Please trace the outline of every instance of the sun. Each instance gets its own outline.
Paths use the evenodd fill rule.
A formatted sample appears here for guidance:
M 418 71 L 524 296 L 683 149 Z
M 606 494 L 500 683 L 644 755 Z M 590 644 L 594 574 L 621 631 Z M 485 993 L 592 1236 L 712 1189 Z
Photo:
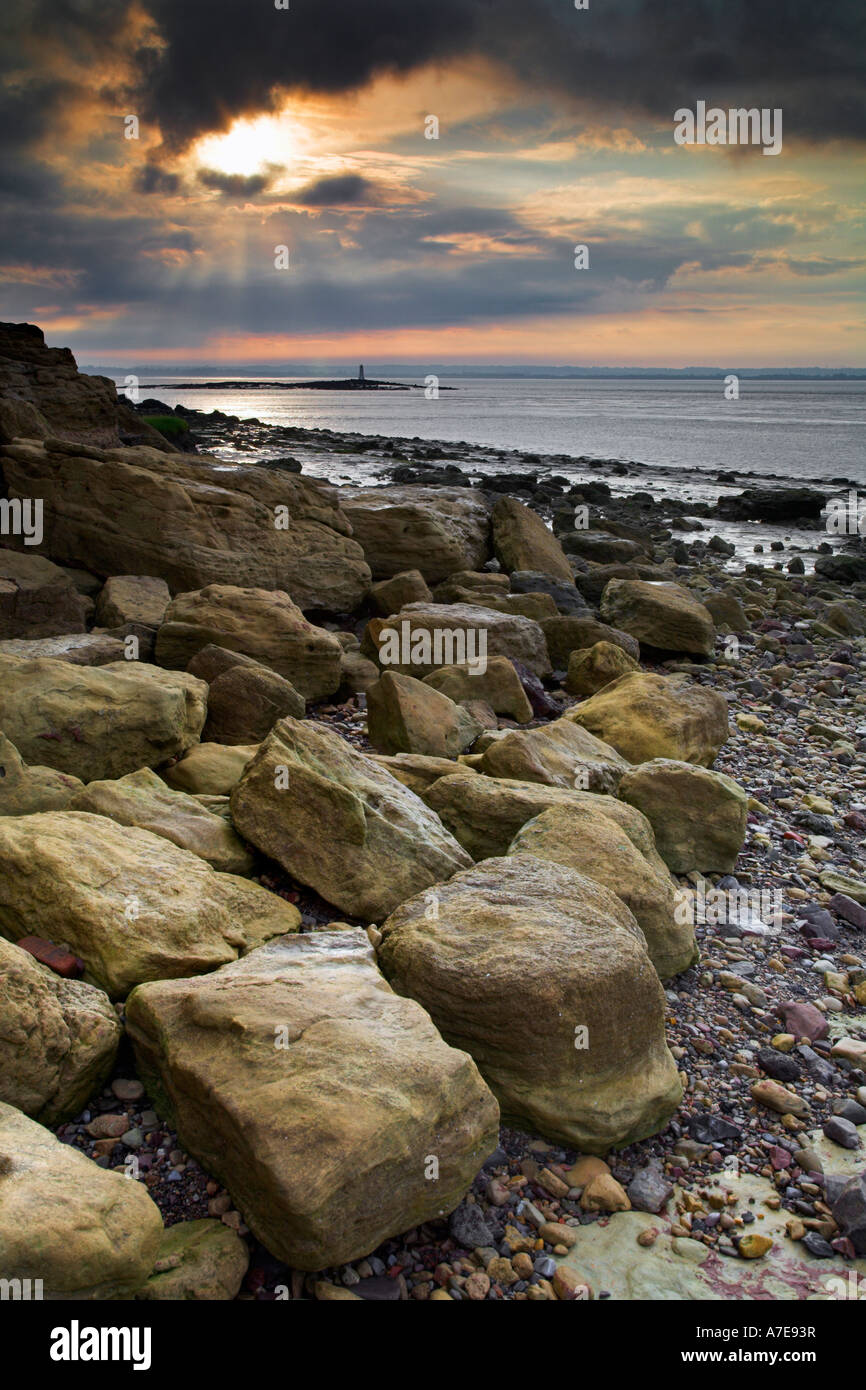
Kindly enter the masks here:
M 206 136 L 197 142 L 193 150 L 195 161 L 199 166 L 214 169 L 224 174 L 250 176 L 262 170 L 268 165 L 289 165 L 303 153 L 308 143 L 308 133 L 300 123 L 285 115 L 236 120 L 228 131 L 222 134 Z

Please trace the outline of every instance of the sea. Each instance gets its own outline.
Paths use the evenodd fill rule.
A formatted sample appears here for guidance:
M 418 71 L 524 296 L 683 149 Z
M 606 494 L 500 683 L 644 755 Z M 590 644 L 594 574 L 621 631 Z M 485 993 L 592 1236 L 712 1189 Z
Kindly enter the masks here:
M 792 483 L 843 480 L 866 484 L 866 380 L 771 380 L 739 378 L 739 399 L 726 399 L 723 379 L 579 379 L 439 377 L 437 396 L 424 389 L 424 377 L 392 379 L 415 389 L 399 391 L 282 390 L 259 376 L 260 388 L 196 389 L 196 383 L 221 378 L 185 376 L 176 379 L 185 389 L 173 387 L 170 374 L 139 376 L 140 394 L 157 396 L 161 401 L 283 425 L 484 446 L 493 449 L 580 458 L 632 461 L 671 472 L 671 481 L 723 470 L 760 475 Z M 223 379 L 236 382 L 244 373 L 235 370 Z M 121 389 L 125 374 L 112 373 Z

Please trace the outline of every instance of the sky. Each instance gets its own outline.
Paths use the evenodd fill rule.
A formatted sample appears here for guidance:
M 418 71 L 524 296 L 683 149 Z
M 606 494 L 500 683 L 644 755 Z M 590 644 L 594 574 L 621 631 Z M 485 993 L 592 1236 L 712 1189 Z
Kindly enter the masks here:
M 428 0 L 107 0 L 4 0 L 0 29 L 0 315 L 41 325 L 50 344 L 70 346 L 80 361 L 116 366 L 355 361 L 645 365 L 864 366 L 865 8 L 861 0 L 584 0 Z M 766 155 L 760 144 L 678 143 L 677 111 L 744 107 L 780 113 L 781 151 Z

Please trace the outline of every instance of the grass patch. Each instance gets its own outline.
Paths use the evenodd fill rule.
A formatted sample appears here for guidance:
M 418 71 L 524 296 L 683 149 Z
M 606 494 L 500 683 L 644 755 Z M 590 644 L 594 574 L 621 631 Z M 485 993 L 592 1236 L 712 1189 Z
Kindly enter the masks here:
M 189 429 L 189 423 L 180 417 L 172 415 L 141 416 L 146 423 L 156 429 L 166 437 L 170 439 L 187 433 Z

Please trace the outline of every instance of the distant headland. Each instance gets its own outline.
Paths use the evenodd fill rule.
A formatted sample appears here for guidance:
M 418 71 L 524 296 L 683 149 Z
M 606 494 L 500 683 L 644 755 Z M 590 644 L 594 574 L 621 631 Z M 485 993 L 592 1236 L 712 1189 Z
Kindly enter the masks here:
M 153 389 L 192 390 L 209 390 L 308 389 L 340 391 L 374 391 L 381 390 L 408 391 L 425 389 L 419 385 L 367 378 L 362 363 L 355 378 L 285 382 L 253 379 L 221 380 L 202 382 L 179 382 L 155 383 Z M 453 387 L 440 387 L 441 390 L 453 390 Z

